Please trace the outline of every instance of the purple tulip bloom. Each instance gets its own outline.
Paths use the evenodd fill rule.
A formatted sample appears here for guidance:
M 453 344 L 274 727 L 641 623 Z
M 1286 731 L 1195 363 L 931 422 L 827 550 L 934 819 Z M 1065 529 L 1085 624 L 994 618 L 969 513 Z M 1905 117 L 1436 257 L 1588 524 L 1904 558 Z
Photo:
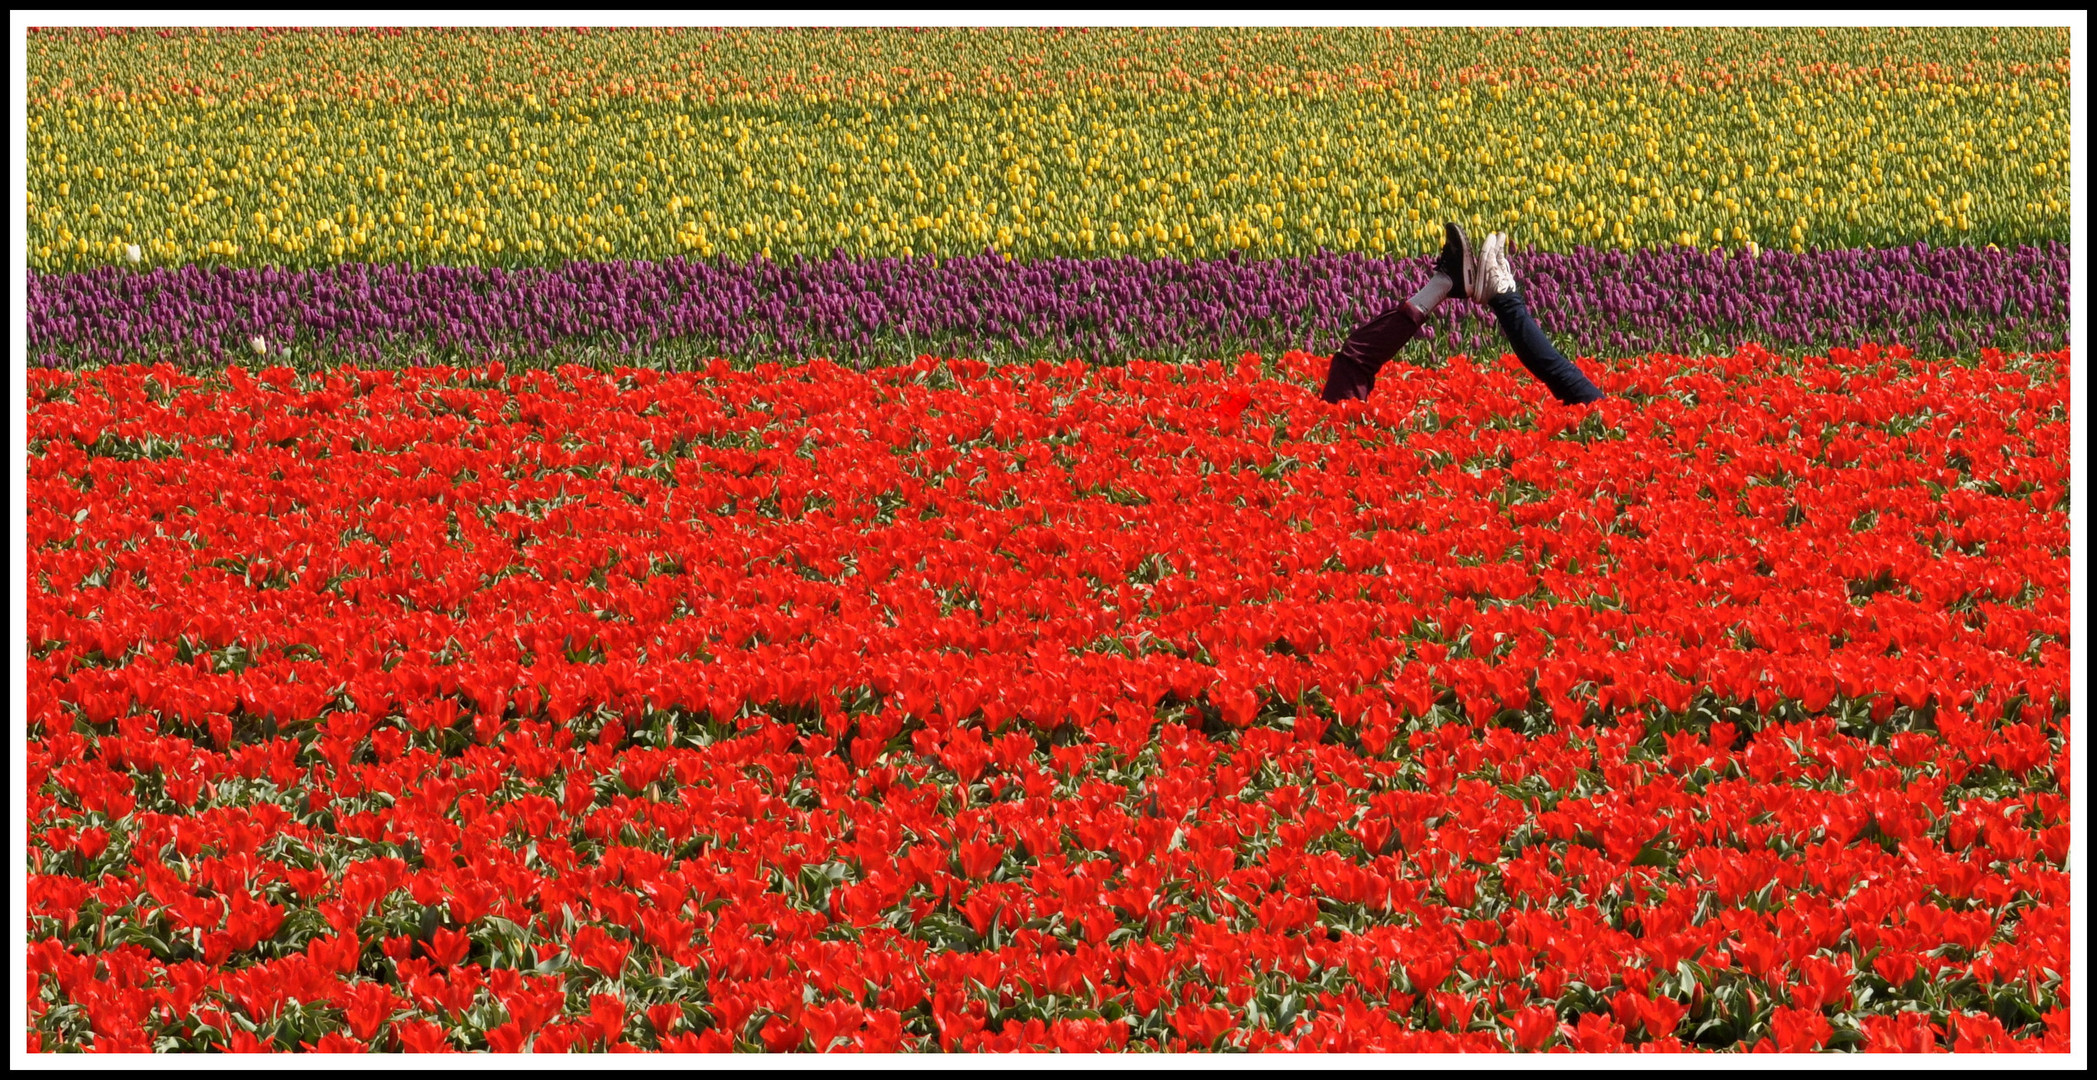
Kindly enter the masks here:
M 1354 327 L 1404 300 L 1427 278 L 1430 260 L 1330 253 L 1278 260 L 1053 259 L 1013 264 L 993 254 L 958 258 L 615 262 L 518 269 L 347 264 L 307 270 L 183 267 L 28 275 L 28 346 L 68 364 L 225 362 L 255 336 L 290 345 L 303 361 L 386 365 L 425 355 L 433 362 L 555 364 L 574 360 L 636 358 L 674 367 L 725 355 L 741 363 L 826 357 L 863 363 L 908 359 L 928 353 L 1002 360 L 1052 358 L 1193 360 L 1296 348 L 1329 351 Z M 1873 342 L 1905 344 L 1927 354 L 2060 347 L 2068 341 L 2068 247 L 2051 243 L 2002 249 L 1912 246 L 1745 258 L 1684 249 L 1517 255 L 1513 262 L 1531 310 L 1568 353 L 1727 352 L 1746 341 L 1784 352 Z M 1499 355 L 1505 347 L 1485 306 L 1457 300 L 1442 307 L 1408 361 L 1432 363 L 1436 355 Z

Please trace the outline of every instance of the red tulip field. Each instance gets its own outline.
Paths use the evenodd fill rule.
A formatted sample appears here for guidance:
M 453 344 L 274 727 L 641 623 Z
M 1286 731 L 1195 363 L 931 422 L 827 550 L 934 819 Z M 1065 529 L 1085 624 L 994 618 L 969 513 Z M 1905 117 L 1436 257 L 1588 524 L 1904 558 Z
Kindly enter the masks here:
M 1319 403 L 1326 358 L 1299 353 L 1197 364 L 698 365 L 698 370 L 119 366 L 29 375 L 29 1035 L 31 1050 L 1063 1050 L 2067 1050 L 2068 1035 L 2068 353 L 1922 356 L 1865 348 L 1582 360 L 1610 397 L 1584 410 L 1553 406 L 1510 358 L 1391 368 L 1371 403 Z

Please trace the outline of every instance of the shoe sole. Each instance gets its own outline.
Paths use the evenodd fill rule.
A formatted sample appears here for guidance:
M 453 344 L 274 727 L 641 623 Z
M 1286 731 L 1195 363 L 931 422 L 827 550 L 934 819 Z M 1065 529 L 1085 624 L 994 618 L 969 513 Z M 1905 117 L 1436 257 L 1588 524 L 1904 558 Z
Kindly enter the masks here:
M 1475 295 L 1471 287 L 1471 282 L 1475 275 L 1476 251 L 1461 226 L 1454 222 L 1449 222 L 1445 224 L 1446 230 L 1454 236 L 1460 248 L 1461 255 L 1459 265 L 1460 279 L 1453 283 L 1457 291 L 1467 298 Z
M 1467 244 L 1465 254 L 1465 290 L 1467 298 L 1481 302 L 1486 298 L 1485 261 L 1486 257 L 1485 248 L 1491 246 L 1494 234 L 1488 233 L 1483 243 L 1484 247 L 1477 247 Z

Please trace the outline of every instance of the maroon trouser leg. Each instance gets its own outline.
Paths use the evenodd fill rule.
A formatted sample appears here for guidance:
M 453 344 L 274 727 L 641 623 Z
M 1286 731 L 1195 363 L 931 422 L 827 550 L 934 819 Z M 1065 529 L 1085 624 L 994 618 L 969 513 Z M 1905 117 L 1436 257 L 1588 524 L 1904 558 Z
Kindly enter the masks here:
M 1353 331 L 1339 350 L 1332 356 L 1327 383 L 1321 397 L 1327 402 L 1366 399 L 1373 390 L 1376 372 L 1418 333 L 1426 318 L 1410 299 Z

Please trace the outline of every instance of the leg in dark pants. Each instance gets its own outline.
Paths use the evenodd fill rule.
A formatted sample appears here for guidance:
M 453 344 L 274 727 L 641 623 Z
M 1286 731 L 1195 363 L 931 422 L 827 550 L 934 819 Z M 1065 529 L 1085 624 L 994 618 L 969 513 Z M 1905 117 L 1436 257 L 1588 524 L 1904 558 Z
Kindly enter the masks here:
M 1511 289 L 1488 298 L 1488 302 L 1516 356 L 1531 373 L 1546 385 L 1559 402 L 1570 404 L 1581 404 L 1598 400 L 1605 395 L 1569 360 L 1554 348 L 1529 312 L 1519 292 Z
M 1327 383 L 1322 396 L 1327 403 L 1366 399 L 1373 389 L 1377 371 L 1417 334 L 1424 322 L 1424 315 L 1410 300 L 1355 329 L 1344 344 L 1332 357 Z

